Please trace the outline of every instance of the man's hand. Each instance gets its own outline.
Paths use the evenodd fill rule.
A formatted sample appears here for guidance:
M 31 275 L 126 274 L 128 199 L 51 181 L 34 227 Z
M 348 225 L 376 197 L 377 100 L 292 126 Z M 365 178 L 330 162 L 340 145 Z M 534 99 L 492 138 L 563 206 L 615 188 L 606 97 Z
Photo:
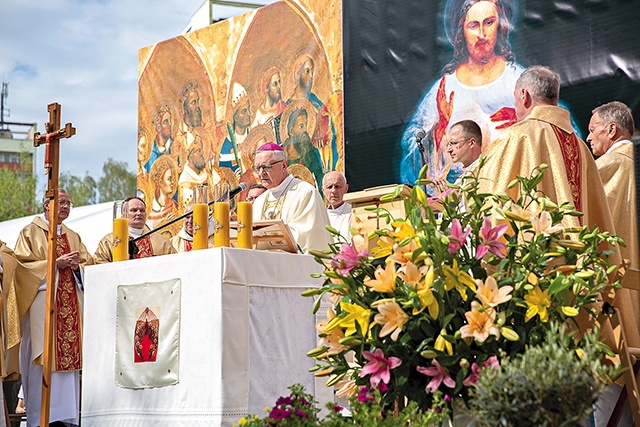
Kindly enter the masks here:
M 77 270 L 79 266 L 80 259 L 78 251 L 73 251 L 56 258 L 56 265 L 58 269 L 70 268 L 73 270 Z

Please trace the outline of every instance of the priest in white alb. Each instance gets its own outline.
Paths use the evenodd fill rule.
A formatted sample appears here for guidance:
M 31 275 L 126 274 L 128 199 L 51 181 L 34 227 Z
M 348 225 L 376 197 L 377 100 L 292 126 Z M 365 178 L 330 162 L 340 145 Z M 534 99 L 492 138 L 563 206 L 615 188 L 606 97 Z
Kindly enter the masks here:
M 324 175 L 323 179 L 322 188 L 327 205 L 327 212 L 331 226 L 339 232 L 341 236 L 350 241 L 351 237 L 350 228 L 352 216 L 352 205 L 342 199 L 348 190 L 349 187 L 347 183 L 346 178 L 342 173 L 335 171 L 330 171 Z
M 301 251 L 307 253 L 312 249 L 320 250 L 327 249 L 332 239 L 326 228 L 329 223 L 326 210 L 321 196 L 315 187 L 308 183 L 290 175 L 287 169 L 287 160 L 286 155 L 282 147 L 274 143 L 267 143 L 258 148 L 255 158 L 254 169 L 260 180 L 267 190 L 254 201 L 253 210 L 253 221 L 280 219 L 289 227 L 293 236 Z

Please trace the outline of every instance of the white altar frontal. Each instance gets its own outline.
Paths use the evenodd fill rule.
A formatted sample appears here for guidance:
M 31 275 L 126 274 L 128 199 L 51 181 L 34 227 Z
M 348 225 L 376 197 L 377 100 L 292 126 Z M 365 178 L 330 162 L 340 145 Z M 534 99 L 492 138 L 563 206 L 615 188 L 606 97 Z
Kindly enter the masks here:
M 321 286 L 320 279 L 312 279 L 310 275 L 323 269 L 311 256 L 226 248 L 218 248 L 87 267 L 85 277 L 83 387 L 82 391 L 81 422 L 83 426 L 177 426 L 184 425 L 231 426 L 248 412 L 264 416 L 264 406 L 273 406 L 277 397 L 288 394 L 287 387 L 299 382 L 322 403 L 332 396 L 322 381 L 314 382 L 313 374 L 308 371 L 315 363 L 305 353 L 317 346 L 315 318 L 312 314 L 313 299 L 300 296 L 304 289 Z

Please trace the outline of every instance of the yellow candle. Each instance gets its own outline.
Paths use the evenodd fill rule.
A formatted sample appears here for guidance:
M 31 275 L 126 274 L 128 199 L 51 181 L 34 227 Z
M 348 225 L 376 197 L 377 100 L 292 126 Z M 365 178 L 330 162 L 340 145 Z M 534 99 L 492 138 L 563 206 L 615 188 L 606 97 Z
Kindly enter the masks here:
M 229 209 L 230 207 L 229 202 L 216 202 L 214 205 L 214 247 L 229 246 Z
M 129 228 L 128 219 L 124 218 L 118 218 L 114 219 L 113 230 L 113 261 L 121 261 L 129 259 L 128 248 L 128 234 Z
M 247 201 L 242 201 L 237 204 L 238 208 L 238 248 L 244 248 L 251 249 L 253 248 L 252 241 L 252 203 Z
M 208 216 L 209 210 L 207 204 L 202 204 L 198 203 L 193 206 L 193 250 L 207 249 L 208 245 Z

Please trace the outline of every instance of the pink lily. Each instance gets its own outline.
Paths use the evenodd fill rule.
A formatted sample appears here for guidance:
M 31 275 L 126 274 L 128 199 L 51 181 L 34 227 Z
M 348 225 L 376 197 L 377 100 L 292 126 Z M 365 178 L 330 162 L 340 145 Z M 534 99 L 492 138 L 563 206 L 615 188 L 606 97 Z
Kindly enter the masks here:
M 350 271 L 358 265 L 362 258 L 366 258 L 370 255 L 365 248 L 358 252 L 354 242 L 350 245 L 345 243 L 341 245 L 341 252 L 332 256 L 331 266 L 342 276 L 348 275 Z
M 484 219 L 483 225 L 480 231 L 480 236 L 483 242 L 478 247 L 476 255 L 476 259 L 482 259 L 487 252 L 491 252 L 500 258 L 504 258 L 504 254 L 500 251 L 505 249 L 506 245 L 499 240 L 506 231 L 507 229 L 507 224 L 501 225 L 496 227 L 492 227 L 490 219 L 486 216 Z
M 418 372 L 432 377 L 432 379 L 426 387 L 425 389 L 427 393 L 432 393 L 438 390 L 441 384 L 444 383 L 444 385 L 450 388 L 455 388 L 455 382 L 449 374 L 448 370 L 440 365 L 436 359 L 432 359 L 432 363 L 433 367 L 423 367 L 419 366 L 416 368 Z
M 467 226 L 464 233 L 462 232 L 461 223 L 457 218 L 452 220 L 450 231 L 450 242 L 448 246 L 448 251 L 451 253 L 456 253 L 466 242 L 468 237 L 471 232 L 471 227 Z
M 390 370 L 400 366 L 402 362 L 400 358 L 394 357 L 385 358 L 382 350 L 376 348 L 374 352 L 364 351 L 363 354 L 364 358 L 370 361 L 362 368 L 360 375 L 361 378 L 371 374 L 370 383 L 373 387 L 377 387 L 380 382 L 387 384 L 390 380 Z
M 478 376 L 483 369 L 489 367 L 494 370 L 498 370 L 500 368 L 498 360 L 495 355 L 489 358 L 483 363 L 481 367 L 474 362 L 471 367 L 472 373 L 463 381 L 463 385 L 470 386 L 476 383 L 478 379 Z

